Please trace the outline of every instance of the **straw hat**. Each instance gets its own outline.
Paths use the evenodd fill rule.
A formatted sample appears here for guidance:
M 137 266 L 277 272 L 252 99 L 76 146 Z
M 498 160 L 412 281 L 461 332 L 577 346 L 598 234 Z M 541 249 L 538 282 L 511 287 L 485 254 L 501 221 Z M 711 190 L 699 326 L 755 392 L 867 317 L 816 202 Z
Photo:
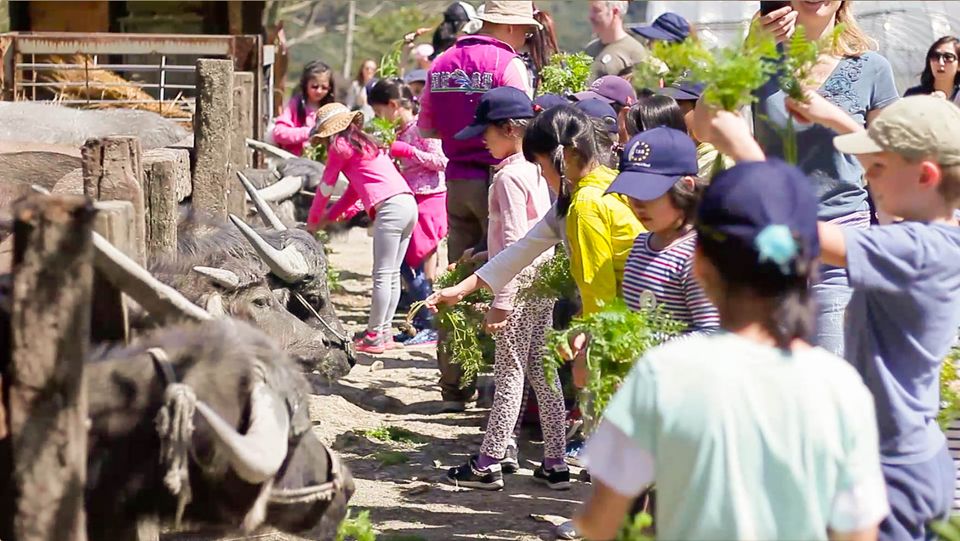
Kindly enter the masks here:
M 497 24 L 527 26 L 532 26 L 542 29 L 542 25 L 533 17 L 534 10 L 532 1 L 522 0 L 488 0 L 484 3 L 482 13 L 478 12 L 477 18 L 483 21 Z
M 316 112 L 316 125 L 313 134 L 310 139 L 311 144 L 315 144 L 321 139 L 327 138 L 348 128 L 352 123 L 362 121 L 363 115 L 362 111 L 351 111 L 344 105 L 336 102 L 324 105 Z

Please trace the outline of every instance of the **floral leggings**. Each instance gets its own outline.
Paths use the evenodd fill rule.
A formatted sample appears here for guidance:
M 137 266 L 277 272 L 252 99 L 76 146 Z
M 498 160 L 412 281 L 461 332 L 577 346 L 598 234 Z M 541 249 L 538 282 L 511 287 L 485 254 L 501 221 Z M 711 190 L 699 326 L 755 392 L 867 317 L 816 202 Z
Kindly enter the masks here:
M 559 378 L 547 383 L 543 367 L 543 359 L 546 334 L 551 326 L 554 301 L 548 299 L 532 301 L 516 305 L 505 326 L 496 336 L 495 361 L 494 368 L 495 392 L 484 439 L 480 452 L 487 456 L 500 459 L 504 457 L 508 443 L 517 424 L 524 391 L 524 379 L 528 378 L 537 399 L 544 442 L 544 457 L 554 459 L 562 459 L 565 451 L 565 408 Z

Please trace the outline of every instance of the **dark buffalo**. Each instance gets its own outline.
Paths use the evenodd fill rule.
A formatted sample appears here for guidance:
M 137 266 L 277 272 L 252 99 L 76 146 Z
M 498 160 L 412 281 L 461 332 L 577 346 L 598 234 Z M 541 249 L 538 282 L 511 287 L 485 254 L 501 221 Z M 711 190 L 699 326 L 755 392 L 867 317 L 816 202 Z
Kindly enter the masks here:
M 228 318 L 164 328 L 141 337 L 131 346 L 94 353 L 85 370 L 90 422 L 86 502 L 89 539 L 129 539 L 140 521 L 159 519 L 162 524 L 176 523 L 249 532 L 264 524 L 295 533 L 309 530 L 311 537 L 331 540 L 354 490 L 352 475 L 312 432 L 308 411 L 308 384 L 292 362 L 265 334 L 244 323 Z

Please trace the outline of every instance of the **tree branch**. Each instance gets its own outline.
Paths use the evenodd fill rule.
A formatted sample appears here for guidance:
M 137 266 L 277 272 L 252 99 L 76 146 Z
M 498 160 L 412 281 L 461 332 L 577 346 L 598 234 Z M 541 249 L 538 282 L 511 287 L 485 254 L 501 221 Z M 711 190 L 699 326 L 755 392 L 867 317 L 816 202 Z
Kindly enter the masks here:
M 297 44 L 308 40 L 316 36 L 326 33 L 327 29 L 321 26 L 316 26 L 309 28 L 295 37 L 289 38 L 287 40 L 287 47 L 289 48 Z

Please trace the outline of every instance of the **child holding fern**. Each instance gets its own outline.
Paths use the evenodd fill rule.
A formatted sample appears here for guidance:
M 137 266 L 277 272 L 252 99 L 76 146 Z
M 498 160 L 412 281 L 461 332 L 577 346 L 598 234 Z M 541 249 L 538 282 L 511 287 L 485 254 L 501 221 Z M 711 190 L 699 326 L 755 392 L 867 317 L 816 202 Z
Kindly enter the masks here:
M 534 471 L 534 479 L 553 489 L 566 489 L 570 486 L 569 471 L 563 461 L 565 409 L 558 379 L 547 382 L 541 360 L 547 331 L 552 321 L 553 300 L 542 299 L 521 301 L 515 298 L 518 282 L 530 278 L 537 265 L 551 254 L 546 254 L 535 261 L 495 295 L 485 319 L 486 331 L 496 333 L 494 373 L 495 393 L 480 454 L 471 458 L 468 463 L 448 470 L 447 479 L 453 484 L 487 490 L 498 490 L 504 487 L 501 462 L 506 456 L 520 410 L 525 377 L 529 380 L 537 397 L 544 439 L 544 462 Z M 502 160 L 493 175 L 489 191 L 488 251 L 492 257 L 520 238 L 551 208 L 548 187 L 537 166 L 526 161 L 522 152 L 522 142 L 527 123 L 535 115 L 531 99 L 522 91 L 511 87 L 501 87 L 489 91 L 481 98 L 473 123 L 455 135 L 459 139 L 468 139 L 482 135 L 485 145 L 493 157 Z M 519 466 L 514 462 L 510 462 L 511 469 Z

